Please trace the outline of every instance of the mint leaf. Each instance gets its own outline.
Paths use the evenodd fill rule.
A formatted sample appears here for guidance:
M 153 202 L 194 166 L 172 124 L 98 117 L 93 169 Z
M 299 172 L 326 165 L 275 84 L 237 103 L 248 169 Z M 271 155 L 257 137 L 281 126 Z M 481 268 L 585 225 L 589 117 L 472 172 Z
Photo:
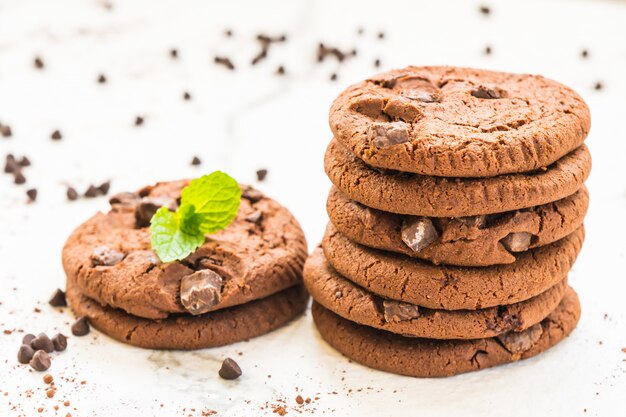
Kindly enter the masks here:
M 222 172 L 217 171 L 197 179 L 190 181 L 189 185 L 182 190 L 181 203 L 176 212 L 171 212 L 165 207 L 161 207 L 152 218 L 150 227 L 152 248 L 163 262 L 170 262 L 183 259 L 188 256 L 204 243 L 206 234 L 215 232 L 226 228 L 235 218 L 239 208 L 241 196 L 241 190 L 239 185 L 233 178 Z
M 237 182 L 231 176 L 219 171 L 191 181 L 187 187 L 182 191 L 182 199 L 181 208 L 185 205 L 189 204 L 194 206 L 196 214 L 201 215 L 202 219 L 200 229 L 205 233 L 213 233 L 226 227 L 233 221 L 236 216 L 239 207 L 241 195 L 241 190 Z
M 200 246 L 204 243 L 205 239 L 204 233 L 198 230 L 194 233 L 190 233 L 181 229 L 181 220 L 179 214 L 170 211 L 165 207 L 161 207 L 152 218 L 150 227 L 151 237 L 151 244 L 153 248 L 162 262 L 171 262 L 177 260 L 183 259 L 195 251 Z

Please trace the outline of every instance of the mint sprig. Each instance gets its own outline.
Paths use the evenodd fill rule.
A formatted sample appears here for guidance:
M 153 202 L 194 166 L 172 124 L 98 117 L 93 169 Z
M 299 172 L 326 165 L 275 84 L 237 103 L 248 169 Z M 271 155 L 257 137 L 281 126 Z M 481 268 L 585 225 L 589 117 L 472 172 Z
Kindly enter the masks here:
M 214 233 L 227 227 L 235 218 L 239 208 L 241 196 L 241 190 L 237 182 L 230 176 L 220 171 L 216 171 L 210 174 L 191 181 L 182 191 L 180 205 L 175 212 L 171 212 L 165 207 L 161 207 L 152 218 L 150 227 L 152 247 L 162 262 L 170 262 L 183 259 L 191 254 L 205 242 L 205 234 Z

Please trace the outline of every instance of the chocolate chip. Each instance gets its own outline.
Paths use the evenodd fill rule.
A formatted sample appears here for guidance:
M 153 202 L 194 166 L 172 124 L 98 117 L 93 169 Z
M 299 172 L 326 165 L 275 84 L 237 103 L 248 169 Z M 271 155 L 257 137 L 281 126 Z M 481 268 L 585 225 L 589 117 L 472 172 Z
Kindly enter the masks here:
M 175 211 L 178 205 L 175 199 L 166 197 L 144 197 L 139 202 L 136 207 L 135 213 L 136 227 L 146 227 L 150 225 L 150 222 L 155 213 L 162 207 L 167 207 L 170 211 Z
M 65 293 L 61 289 L 57 288 L 48 302 L 50 306 L 57 307 L 66 307 L 67 305 L 66 297 Z
M 490 46 L 486 46 L 484 50 L 484 54 L 486 55 L 490 55 L 492 52 L 492 48 Z
M 33 61 L 35 68 L 39 69 L 43 69 L 45 65 L 44 64 L 43 60 L 39 57 L 35 57 L 34 62 Z
M 262 212 L 258 210 L 256 211 L 255 211 L 246 217 L 245 220 L 248 222 L 257 224 L 261 221 L 262 217 Z
M 101 192 L 98 187 L 94 186 L 95 185 L 90 185 L 86 191 L 85 190 L 84 196 L 88 198 L 94 198 L 100 195 L 102 193 Z
M 513 252 L 519 252 L 526 251 L 529 247 L 531 243 L 532 234 L 525 232 L 513 232 L 508 235 L 499 241 L 508 251 Z
M 401 234 L 403 242 L 416 253 L 435 242 L 439 237 L 439 233 L 429 218 L 423 217 L 409 217 L 404 219 L 402 226 Z
M 471 91 L 471 95 L 477 98 L 482 99 L 500 99 L 506 97 L 506 91 L 499 89 L 493 89 L 483 86 L 479 86 L 476 90 Z
M 83 316 L 79 318 L 71 325 L 71 331 L 74 336 L 83 336 L 87 335 L 90 331 L 90 328 L 87 316 Z
M 176 49 L 170 49 L 169 53 L 171 58 L 176 59 L 178 58 L 178 50 Z
M 257 181 L 262 182 L 260 181 L 264 181 L 268 173 L 268 170 L 266 169 L 261 169 L 256 171 Z
M 202 162 L 200 158 L 196 156 L 194 156 L 191 162 L 192 167 L 193 166 L 196 166 L 201 165 Z
M 34 354 L 32 358 L 29 363 L 32 368 L 37 371 L 44 371 L 50 368 L 51 364 L 51 359 L 47 352 L 41 350 L 37 350 Z
M 374 146 L 381 148 L 404 143 L 409 141 L 409 127 L 405 122 L 401 121 L 395 122 L 386 122 L 382 123 L 376 122 L 369 125 L 368 132 L 369 139 Z
M 278 75 L 284 75 L 286 72 L 285 67 L 282 65 L 281 65 L 277 68 L 276 73 Z
M 36 337 L 35 335 L 28 333 L 30 334 L 26 334 L 22 339 L 22 344 L 30 345 L 31 343 Z
M 523 353 L 528 350 L 539 340 L 543 333 L 543 329 L 540 323 L 538 323 L 521 332 L 517 332 L 511 331 L 497 336 L 497 338 L 510 353 L 517 354 Z
M 134 126 L 139 126 L 143 125 L 144 121 L 144 118 L 140 116 L 136 116 L 134 124 L 136 125 Z
M 332 81 L 336 81 L 338 77 L 336 73 L 332 73 L 330 77 L 331 82 Z
M 242 198 L 244 198 L 253 203 L 260 201 L 263 197 L 263 194 L 259 191 L 253 188 L 248 186 L 249 187 L 245 187 L 242 191 Z
M 229 29 L 225 31 L 224 34 L 227 37 L 232 37 L 233 35 L 233 31 Z
M 602 82 L 598 81 L 594 86 L 594 89 L 597 90 L 602 90 L 603 88 L 604 87 Z
M 398 322 L 407 321 L 419 317 L 419 306 L 393 300 L 383 300 L 383 312 L 384 318 L 386 322 Z
M 385 37 L 385 33 L 383 32 L 379 32 L 377 36 L 378 36 L 379 39 L 384 39 Z
M 77 191 L 72 187 L 68 187 L 66 193 L 67 199 L 71 201 L 73 201 L 77 200 L 79 196 Z
M 187 101 L 191 99 L 191 96 L 189 92 L 184 92 L 183 94 L 183 98 L 186 102 Z
M 12 135 L 12 130 L 10 126 L 6 125 L 0 124 L 0 135 L 2 135 L 4 137 L 11 137 Z
M 225 66 L 226 68 L 230 70 L 234 70 L 235 68 L 234 64 L 232 62 L 229 58 L 225 57 L 216 56 L 213 61 L 217 64 Z
M 135 193 L 129 192 L 121 192 L 112 196 L 109 200 L 109 204 L 112 206 L 116 205 L 129 206 L 135 206 L 139 200 L 139 196 Z
M 19 166 L 15 159 L 15 158 L 12 154 L 8 154 L 5 159 L 5 163 L 4 170 L 5 173 L 12 173 L 19 169 Z
M 379 68 L 381 64 L 381 60 L 377 58 L 376 60 L 375 58 L 374 65 L 377 68 Z
M 26 178 L 22 173 L 20 170 L 14 172 L 14 183 L 20 185 L 20 184 L 24 184 L 26 182 Z
M 17 358 L 19 363 L 24 364 L 28 364 L 33 357 L 35 352 L 33 348 L 28 344 L 22 344 L 19 349 L 18 351 Z
M 54 351 L 54 346 L 50 338 L 44 333 L 40 333 L 36 338 L 31 341 L 31 347 L 35 350 L 42 350 L 49 353 Z
M 108 194 L 108 193 L 110 189 L 111 182 L 110 181 L 106 181 L 97 187 L 101 194 L 104 195 Z
M 92 266 L 111 266 L 115 265 L 120 262 L 124 259 L 124 254 L 116 250 L 110 248 L 106 246 L 98 246 L 91 252 L 90 258 Z
M 104 74 L 100 74 L 98 77 L 97 82 L 101 84 L 103 84 L 107 82 L 107 79 L 105 75 Z
M 36 201 L 37 197 L 37 189 L 33 188 L 26 191 L 26 193 L 29 199 L 29 201 L 33 202 Z
M 31 161 L 25 156 L 24 156 L 16 163 L 21 167 L 27 167 L 31 165 Z
M 62 138 L 61 132 L 59 130 L 55 130 L 51 135 L 51 139 L 54 140 L 61 140 Z
M 489 7 L 482 5 L 479 10 L 484 15 L 489 15 L 491 11 Z
M 223 362 L 221 367 L 218 373 L 221 378 L 228 380 L 232 380 L 236 379 L 242 375 L 241 369 L 237 363 L 231 358 L 226 358 Z
M 214 306 L 220 302 L 222 285 L 223 280 L 221 276 L 215 272 L 209 269 L 204 269 L 183 277 L 180 284 L 180 300 L 185 309 L 194 315 L 202 314 L 207 312 Z
M 589 51 L 587 49 L 583 49 L 581 52 L 581 57 L 584 58 L 588 58 L 589 56 Z
M 54 347 L 55 352 L 56 351 L 64 351 L 67 347 L 67 338 L 62 334 L 58 333 L 51 339 Z

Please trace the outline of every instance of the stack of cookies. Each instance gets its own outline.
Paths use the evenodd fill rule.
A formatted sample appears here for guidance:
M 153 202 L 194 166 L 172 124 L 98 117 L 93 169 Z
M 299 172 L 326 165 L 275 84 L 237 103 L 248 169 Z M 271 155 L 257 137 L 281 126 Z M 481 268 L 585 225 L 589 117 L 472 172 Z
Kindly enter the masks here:
M 63 248 L 63 263 L 67 278 L 67 300 L 76 314 L 104 333 L 122 342 L 146 348 L 165 349 L 196 349 L 217 346 L 244 340 L 276 329 L 304 312 L 308 303 L 308 295 L 302 284 L 302 269 L 307 253 L 306 241 L 298 223 L 286 208 L 251 187 L 242 187 L 242 198 L 236 218 L 227 228 L 209 236 L 204 244 L 184 260 L 167 263 L 161 262 L 151 248 L 149 224 L 154 213 L 163 205 L 174 211 L 180 203 L 181 191 L 189 181 L 174 181 L 148 186 L 135 193 L 122 193 L 110 198 L 111 210 L 107 213 L 98 213 L 75 230 Z
M 330 112 L 330 123 L 334 136 L 325 154 L 325 170 L 334 185 L 326 201 L 330 221 L 321 246 L 309 257 L 304 270 L 305 283 L 314 300 L 313 316 L 321 337 L 347 357 L 373 368 L 416 377 L 448 376 L 527 358 L 542 352 L 564 339 L 575 327 L 581 313 L 577 295 L 567 282 L 567 275 L 581 248 L 584 236 L 583 221 L 588 205 L 588 194 L 584 184 L 591 167 L 590 153 L 584 143 L 590 127 L 589 109 L 573 90 L 543 77 L 450 67 L 411 67 L 384 73 L 347 88 L 335 101 Z

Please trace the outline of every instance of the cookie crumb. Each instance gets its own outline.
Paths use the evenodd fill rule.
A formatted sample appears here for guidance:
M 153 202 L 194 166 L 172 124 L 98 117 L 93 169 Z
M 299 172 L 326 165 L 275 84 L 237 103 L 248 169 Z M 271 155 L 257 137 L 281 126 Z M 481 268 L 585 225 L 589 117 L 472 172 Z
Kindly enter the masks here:
M 53 381 L 53 376 L 49 374 L 45 374 L 43 378 L 43 382 L 46 384 L 51 384 Z
M 296 403 L 300 405 L 304 404 L 304 400 L 302 396 L 300 395 L 298 395 L 295 399 Z

